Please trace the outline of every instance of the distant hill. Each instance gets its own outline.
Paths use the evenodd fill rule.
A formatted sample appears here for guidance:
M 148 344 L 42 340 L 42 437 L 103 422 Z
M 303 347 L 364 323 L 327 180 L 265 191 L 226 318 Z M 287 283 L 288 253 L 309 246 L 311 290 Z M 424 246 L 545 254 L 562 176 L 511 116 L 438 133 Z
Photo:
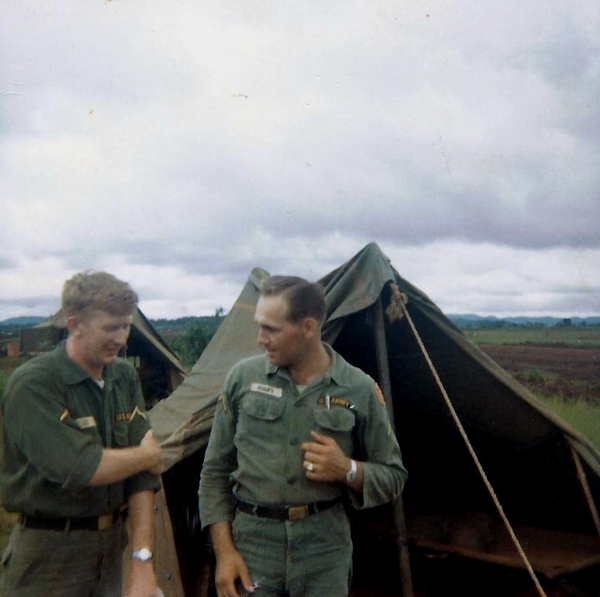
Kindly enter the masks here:
M 21 316 L 7 319 L 0 322 L 0 327 L 29 327 L 40 324 L 47 319 L 47 317 L 35 316 Z
M 520 316 L 501 318 L 493 316 L 481 316 L 474 314 L 447 314 L 447 317 L 457 326 L 463 328 L 494 327 L 511 326 L 529 326 L 552 327 L 559 325 L 563 325 L 568 322 L 574 326 L 588 325 L 595 326 L 600 325 L 600 317 L 574 317 L 568 318 L 546 317 L 532 317 Z
M 448 318 L 459 327 L 467 328 L 484 327 L 499 327 L 504 325 L 525 326 L 539 326 L 552 327 L 565 322 L 564 318 L 550 317 L 532 317 L 520 316 L 501 318 L 493 316 L 481 316 L 474 314 L 447 314 Z M 213 316 L 191 316 L 174 319 L 154 319 L 150 321 L 159 331 L 168 330 L 184 330 L 194 322 L 212 323 L 221 321 L 225 314 L 221 311 Z M 0 328 L 8 328 L 15 329 L 37 325 L 47 319 L 47 317 L 35 316 L 20 316 L 0 321 Z M 586 325 L 600 326 L 600 316 L 598 317 L 572 317 L 567 319 L 573 326 Z

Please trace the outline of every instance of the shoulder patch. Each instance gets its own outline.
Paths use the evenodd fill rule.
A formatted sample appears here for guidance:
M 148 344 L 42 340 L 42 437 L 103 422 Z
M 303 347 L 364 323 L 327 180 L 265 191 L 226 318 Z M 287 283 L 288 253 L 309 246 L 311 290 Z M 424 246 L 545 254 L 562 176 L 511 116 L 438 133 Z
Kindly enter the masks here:
M 385 397 L 379 385 L 375 383 L 374 391 L 379 401 L 382 405 L 385 405 Z

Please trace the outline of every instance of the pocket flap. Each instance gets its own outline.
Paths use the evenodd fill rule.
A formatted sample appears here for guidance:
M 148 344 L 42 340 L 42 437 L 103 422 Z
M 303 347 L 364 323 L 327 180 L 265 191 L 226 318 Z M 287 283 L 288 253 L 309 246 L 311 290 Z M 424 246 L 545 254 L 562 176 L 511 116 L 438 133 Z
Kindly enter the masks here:
M 244 398 L 242 408 L 244 412 L 256 418 L 264 420 L 276 420 L 281 416 L 285 407 L 285 401 L 281 398 L 272 398 L 266 395 L 252 393 L 248 393 Z
M 322 408 L 318 408 L 313 410 L 315 420 L 321 427 L 335 431 L 349 431 L 355 426 L 355 415 L 350 411 L 343 408 L 333 408 L 329 410 Z

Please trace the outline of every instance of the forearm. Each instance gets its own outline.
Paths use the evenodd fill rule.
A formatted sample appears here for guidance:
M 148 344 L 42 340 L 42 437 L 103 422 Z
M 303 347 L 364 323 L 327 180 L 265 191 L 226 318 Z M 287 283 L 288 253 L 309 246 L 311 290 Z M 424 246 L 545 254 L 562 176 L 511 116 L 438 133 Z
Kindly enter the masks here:
M 128 502 L 128 509 L 130 524 L 130 541 L 132 549 L 135 550 L 146 547 L 152 550 L 154 534 L 154 522 L 153 518 L 154 510 L 154 491 L 141 491 L 130 496 Z
M 128 500 L 130 547 L 132 551 L 146 548 L 153 552 L 154 534 L 154 491 L 141 491 L 131 495 Z M 131 559 L 129 563 L 129 571 L 126 584 L 126 594 L 130 597 L 155 597 L 157 590 L 156 579 L 154 571 L 153 560 L 141 561 L 137 559 Z
M 122 481 L 143 471 L 148 471 L 156 475 L 160 474 L 162 466 L 162 452 L 154 438 L 153 433 L 149 429 L 138 446 L 123 448 L 104 448 L 97 468 L 89 483 L 90 486 L 106 485 Z
M 107 448 L 103 449 L 100 462 L 96 470 L 89 483 L 90 486 L 97 486 L 106 485 L 122 481 L 143 471 L 151 469 L 155 464 L 155 457 L 140 446 L 118 449 Z
M 236 549 L 233 540 L 231 530 L 231 524 L 227 521 L 222 521 L 211 524 L 209 528 L 214 551 L 217 559 L 231 551 Z

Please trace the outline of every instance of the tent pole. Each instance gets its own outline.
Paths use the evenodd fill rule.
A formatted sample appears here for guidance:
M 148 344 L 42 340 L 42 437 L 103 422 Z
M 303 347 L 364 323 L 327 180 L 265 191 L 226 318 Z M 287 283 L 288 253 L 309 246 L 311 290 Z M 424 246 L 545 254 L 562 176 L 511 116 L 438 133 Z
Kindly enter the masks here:
M 375 335 L 379 382 L 386 400 L 386 405 L 391 425 L 395 432 L 395 424 L 387 348 L 382 299 L 381 294 L 375 304 Z M 400 493 L 396 501 L 392 503 L 397 546 L 401 578 L 401 591 L 402 597 L 414 597 L 409 556 L 407 528 L 402 496 Z

